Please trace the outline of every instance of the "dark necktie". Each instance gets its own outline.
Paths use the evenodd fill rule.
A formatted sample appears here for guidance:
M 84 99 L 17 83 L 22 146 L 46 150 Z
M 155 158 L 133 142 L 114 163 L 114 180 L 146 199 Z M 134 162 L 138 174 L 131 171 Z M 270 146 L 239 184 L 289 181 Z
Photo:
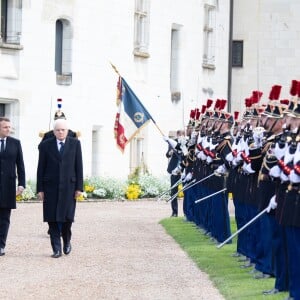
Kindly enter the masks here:
M 1 139 L 1 143 L 0 150 L 1 154 L 4 150 L 4 139 Z
M 62 156 L 64 149 L 64 143 L 62 142 L 58 143 L 60 144 L 60 150 L 59 151 Z

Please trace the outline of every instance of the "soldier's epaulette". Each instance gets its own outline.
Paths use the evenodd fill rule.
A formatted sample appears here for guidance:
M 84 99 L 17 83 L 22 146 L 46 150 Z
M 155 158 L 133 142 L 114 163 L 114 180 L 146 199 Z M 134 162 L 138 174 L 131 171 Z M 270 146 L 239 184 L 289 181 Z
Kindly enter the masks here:
M 254 148 L 255 146 L 254 142 L 253 144 L 252 142 L 250 145 L 249 143 L 249 148 Z
M 39 137 L 42 138 L 44 137 L 45 133 L 44 131 L 40 131 L 39 133 Z
M 77 138 L 81 137 L 81 132 L 79 131 L 76 132 L 76 136 Z
M 289 143 L 292 141 L 292 137 L 290 136 L 289 135 L 286 139 L 286 142 Z

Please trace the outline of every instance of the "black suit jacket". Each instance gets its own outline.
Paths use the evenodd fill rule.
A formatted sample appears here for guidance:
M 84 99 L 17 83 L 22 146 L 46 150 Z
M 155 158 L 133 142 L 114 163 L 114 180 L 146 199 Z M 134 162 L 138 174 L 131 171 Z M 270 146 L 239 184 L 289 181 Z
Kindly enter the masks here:
M 74 198 L 75 192 L 77 190 L 83 191 L 83 167 L 81 145 L 80 140 L 70 137 L 66 138 L 63 155 L 60 154 L 57 147 L 57 142 L 55 137 L 46 140 L 39 145 L 39 155 L 37 173 L 37 192 L 44 192 L 43 213 L 45 223 L 46 222 L 70 222 L 74 221 L 76 202 Z
M 0 154 L 0 208 L 5 208 L 16 209 L 16 186 L 21 186 L 26 187 L 25 169 L 21 144 L 19 140 L 12 137 L 6 137 L 6 144 L 4 152 Z

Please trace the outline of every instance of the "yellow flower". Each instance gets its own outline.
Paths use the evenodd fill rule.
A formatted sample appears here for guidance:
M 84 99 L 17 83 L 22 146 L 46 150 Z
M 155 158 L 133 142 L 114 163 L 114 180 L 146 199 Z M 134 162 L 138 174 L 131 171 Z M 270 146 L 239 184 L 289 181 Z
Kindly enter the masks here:
M 84 191 L 88 193 L 92 193 L 94 191 L 95 187 L 91 185 L 85 185 L 84 187 Z
M 20 194 L 16 196 L 16 201 L 21 201 L 22 199 L 22 195 Z
M 126 194 L 126 198 L 129 200 L 134 200 L 138 199 L 141 193 L 141 192 L 140 188 L 138 184 L 131 184 L 127 187 Z
M 80 194 L 80 195 L 76 197 L 76 201 L 84 201 L 85 199 L 83 194 Z

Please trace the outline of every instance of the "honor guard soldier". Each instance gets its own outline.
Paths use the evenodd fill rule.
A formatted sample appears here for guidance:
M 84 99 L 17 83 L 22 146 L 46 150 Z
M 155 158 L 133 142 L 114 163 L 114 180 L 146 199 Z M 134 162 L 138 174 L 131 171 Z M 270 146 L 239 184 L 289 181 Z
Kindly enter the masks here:
M 299 133 L 300 117 L 300 105 L 299 101 L 300 91 L 300 84 L 298 81 L 297 88 L 297 93 L 294 98 L 299 97 L 296 101 L 292 98 L 287 114 L 287 122 L 286 127 L 288 130 L 286 133 L 287 138 L 282 157 L 276 162 L 280 170 L 280 186 L 279 191 L 273 199 L 273 207 L 276 213 L 275 217 L 278 222 L 284 229 L 283 249 L 286 250 L 287 258 L 286 262 L 289 276 L 288 288 L 289 292 L 289 299 L 300 299 L 300 272 L 299 268 L 300 262 L 300 215 L 299 204 L 300 199 L 299 195 L 300 181 L 300 148 L 299 143 L 300 137 Z M 296 85 L 295 80 L 292 84 Z
M 174 139 L 164 136 L 164 140 L 168 143 L 168 149 L 166 153 L 166 157 L 168 158 L 168 164 L 167 171 L 170 175 L 171 193 L 171 206 L 172 212 L 171 217 L 178 217 L 178 202 L 177 197 L 179 184 L 184 167 L 182 163 L 185 154 L 187 154 L 186 141 L 185 134 L 184 130 L 176 130 L 176 138 Z

